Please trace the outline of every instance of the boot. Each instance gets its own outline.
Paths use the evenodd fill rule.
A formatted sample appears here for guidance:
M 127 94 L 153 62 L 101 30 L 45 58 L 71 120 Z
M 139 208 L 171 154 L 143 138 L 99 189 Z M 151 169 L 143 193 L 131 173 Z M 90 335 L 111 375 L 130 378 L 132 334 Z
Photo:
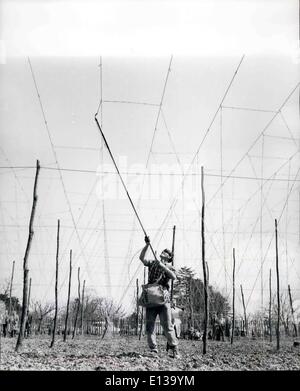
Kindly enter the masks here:
M 181 356 L 178 350 L 177 346 L 172 346 L 168 345 L 168 350 L 170 349 L 172 352 L 173 353 L 169 356 L 173 358 L 180 359 L 181 357 Z

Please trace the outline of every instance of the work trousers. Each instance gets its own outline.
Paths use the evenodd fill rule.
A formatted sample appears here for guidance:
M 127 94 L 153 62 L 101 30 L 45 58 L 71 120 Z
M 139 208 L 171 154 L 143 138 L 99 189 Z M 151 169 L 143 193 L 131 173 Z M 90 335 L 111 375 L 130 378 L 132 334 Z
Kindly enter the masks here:
M 151 349 L 155 349 L 157 346 L 156 342 L 155 323 L 158 314 L 160 319 L 160 323 L 163 329 L 164 334 L 170 347 L 174 347 L 178 345 L 178 341 L 175 334 L 174 326 L 171 319 L 171 307 L 170 303 L 166 303 L 166 304 L 159 306 L 151 308 L 146 308 L 146 331 L 148 344 Z

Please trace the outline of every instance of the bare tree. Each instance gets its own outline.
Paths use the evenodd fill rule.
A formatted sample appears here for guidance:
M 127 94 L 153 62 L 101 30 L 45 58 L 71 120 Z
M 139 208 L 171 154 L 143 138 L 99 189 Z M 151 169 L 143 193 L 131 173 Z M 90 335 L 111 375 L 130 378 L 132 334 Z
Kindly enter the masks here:
M 36 317 L 38 321 L 38 328 L 37 332 L 40 333 L 41 331 L 42 322 L 45 317 L 53 311 L 55 307 L 54 304 L 48 304 L 50 303 L 43 304 L 39 301 L 36 301 L 33 305 L 34 310 L 33 311 L 33 318 L 35 318 Z

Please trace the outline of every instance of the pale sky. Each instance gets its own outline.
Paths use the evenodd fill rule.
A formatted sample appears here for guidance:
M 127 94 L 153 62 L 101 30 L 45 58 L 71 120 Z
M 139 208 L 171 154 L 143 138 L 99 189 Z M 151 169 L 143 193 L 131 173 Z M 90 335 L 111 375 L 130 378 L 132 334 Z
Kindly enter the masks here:
M 100 56 L 102 56 L 102 112 L 103 130 L 122 171 L 144 173 L 171 55 L 173 59 L 147 171 L 155 175 L 158 165 L 164 174 L 179 173 L 188 167 L 213 117 L 243 55 L 245 56 L 223 104 L 222 115 L 219 111 L 191 171 L 195 173 L 202 165 L 207 174 L 205 184 L 207 206 L 206 221 L 206 251 L 210 272 L 210 283 L 231 297 L 232 247 L 237 249 L 237 289 L 242 283 L 249 311 L 260 306 L 260 265 L 263 256 L 264 303 L 268 296 L 268 275 L 270 267 L 275 277 L 274 219 L 279 217 L 279 244 L 282 290 L 289 284 L 299 300 L 299 123 L 298 100 L 299 65 L 297 47 L 297 1 L 237 1 L 141 2 L 53 2 L 1 2 L 1 107 L 1 166 L 34 166 L 37 158 L 41 163 L 34 237 L 29 262 L 33 300 L 53 301 L 57 219 L 61 219 L 60 292 L 59 302 L 62 307 L 66 301 L 69 248 L 74 252 L 73 297 L 77 293 L 76 267 L 80 266 L 89 294 L 111 295 L 128 309 L 132 301 L 136 276 L 141 283 L 143 272 L 137 254 L 143 245 L 143 234 L 137 224 L 133 227 L 134 215 L 121 187 L 117 195 L 112 192 L 120 182 L 115 174 L 105 174 L 103 178 L 111 191 L 104 201 L 106 233 L 103 229 L 102 205 L 97 192 L 101 139 L 94 120 L 100 97 Z M 189 175 L 184 187 L 184 202 L 180 199 L 161 230 L 161 225 L 181 184 L 180 175 L 169 176 L 146 175 L 143 193 L 140 186 L 143 175 L 131 175 L 128 179 L 129 190 L 136 204 L 141 195 L 140 215 L 157 251 L 171 246 L 172 226 L 177 225 L 175 266 L 190 266 L 202 277 L 198 206 L 201 202 L 199 179 L 191 184 Z M 0 284 L 10 277 L 12 261 L 16 261 L 14 294 L 21 298 L 22 268 L 31 205 L 34 168 L 20 169 L 1 168 L 1 205 Z M 54 148 L 49 141 L 28 61 L 29 55 Z M 42 167 L 57 168 L 54 149 L 59 167 L 92 172 L 62 171 L 62 181 L 57 170 L 50 170 Z M 224 175 L 232 174 L 220 192 L 221 159 Z M 262 136 L 262 131 L 294 89 L 289 99 Z M 265 180 L 262 195 L 259 189 L 262 178 L 269 179 L 276 172 L 275 180 Z M 152 103 L 148 105 L 110 102 L 106 101 L 123 101 Z M 261 195 L 264 200 L 262 212 L 262 237 L 260 233 Z M 111 164 L 106 149 L 103 162 Z M 104 171 L 114 172 L 114 166 L 106 165 Z M 105 267 L 105 258 L 109 262 L 110 278 Z M 146 195 L 149 185 L 153 200 Z M 73 217 L 78 228 L 74 232 Z M 240 110 L 232 107 L 258 110 Z

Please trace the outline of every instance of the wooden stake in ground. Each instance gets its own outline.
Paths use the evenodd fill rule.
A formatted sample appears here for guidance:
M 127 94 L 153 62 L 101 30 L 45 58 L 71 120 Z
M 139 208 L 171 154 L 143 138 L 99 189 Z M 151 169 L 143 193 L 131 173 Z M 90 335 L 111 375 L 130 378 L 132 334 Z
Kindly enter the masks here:
M 68 293 L 67 303 L 66 314 L 65 322 L 64 339 L 63 337 L 64 343 L 66 340 L 68 324 L 69 311 L 70 297 L 71 285 L 72 267 L 72 248 L 70 251 L 70 263 L 69 276 Z
M 247 321 L 246 310 L 243 291 L 242 285 L 240 285 L 242 300 L 243 308 L 244 316 L 245 330 L 247 336 L 248 334 L 248 325 Z
M 15 265 L 15 261 L 13 261 L 12 269 L 12 273 L 11 277 L 10 286 L 9 303 L 9 309 L 8 313 L 10 317 L 11 314 L 12 304 L 11 302 L 12 292 L 13 283 L 14 273 Z
M 31 292 L 31 288 L 32 280 L 30 277 L 29 284 L 29 288 L 28 297 L 27 312 L 27 318 L 29 315 L 30 302 Z
M 26 316 L 27 320 L 27 328 L 25 323 L 25 334 L 27 338 L 30 335 L 28 334 L 29 330 L 29 314 L 30 304 L 31 290 L 31 286 L 32 280 L 30 277 L 29 284 L 28 300 L 27 305 L 27 312 Z
M 294 330 L 294 336 L 297 337 L 297 329 L 295 321 L 294 312 L 292 297 L 291 292 L 290 285 L 288 285 L 288 289 L 290 305 L 291 309 L 292 317 L 293 326 Z
M 81 335 L 83 335 L 84 328 L 83 323 L 83 319 L 84 305 L 84 301 L 85 285 L 85 281 L 84 279 L 82 293 L 82 298 L 81 313 Z
M 234 335 L 235 323 L 235 248 L 233 248 L 233 290 L 232 307 L 233 314 L 232 323 L 231 340 L 231 344 L 233 344 Z
M 171 252 L 172 250 L 172 266 L 174 266 L 174 262 L 175 254 L 174 255 L 175 249 L 175 239 L 176 227 L 174 224 L 173 228 L 172 245 Z M 174 282 L 175 281 L 171 280 L 171 292 L 170 297 L 172 303 L 173 297 L 173 292 Z
M 60 224 L 60 220 L 58 220 L 57 225 L 57 240 L 56 259 L 56 266 L 55 285 L 55 310 L 53 327 L 52 340 L 50 346 L 50 348 L 52 348 L 55 342 L 55 338 L 57 325 L 57 321 L 58 303 L 58 268 L 59 248 L 59 242 Z
M 75 318 L 72 339 L 74 339 L 76 332 L 77 323 L 78 315 L 80 307 L 80 267 L 78 267 L 78 301 L 77 305 Z
M 270 268 L 269 275 L 269 328 L 270 338 L 270 342 L 272 342 L 272 296 L 271 279 L 271 270 Z
M 277 328 L 276 332 L 277 340 L 277 350 L 281 349 L 280 348 L 280 293 L 279 276 L 279 272 L 278 253 L 278 236 L 277 223 L 277 219 L 275 219 L 275 236 L 276 256 L 276 265 L 277 285 Z
M 144 307 L 142 307 L 141 317 L 141 321 L 139 335 L 139 341 L 141 338 L 143 328 L 144 316 Z M 146 267 L 144 267 L 144 285 L 146 282 Z
M 36 166 L 36 171 L 33 192 L 33 201 L 30 218 L 29 225 L 29 233 L 25 252 L 23 266 L 23 288 L 22 309 L 19 333 L 15 349 L 18 352 L 22 344 L 24 338 L 27 308 L 28 299 L 27 295 L 28 291 L 28 275 L 29 271 L 28 266 L 28 258 L 31 246 L 32 240 L 34 233 L 33 224 L 38 196 L 37 198 L 37 186 L 38 178 L 40 167 L 39 161 L 37 159 Z
M 136 279 L 136 333 L 135 331 L 136 336 L 138 335 L 139 319 L 139 305 L 138 301 L 139 297 L 139 286 L 138 279 Z
M 201 222 L 201 228 L 202 250 L 202 259 L 204 290 L 204 319 L 203 342 L 203 354 L 206 354 L 207 346 L 207 334 L 208 314 L 208 295 L 207 288 L 206 265 L 207 265 L 205 261 L 205 223 L 204 225 L 205 219 L 205 202 L 204 179 L 204 171 L 202 166 L 201 169 L 201 183 L 202 199 Z

